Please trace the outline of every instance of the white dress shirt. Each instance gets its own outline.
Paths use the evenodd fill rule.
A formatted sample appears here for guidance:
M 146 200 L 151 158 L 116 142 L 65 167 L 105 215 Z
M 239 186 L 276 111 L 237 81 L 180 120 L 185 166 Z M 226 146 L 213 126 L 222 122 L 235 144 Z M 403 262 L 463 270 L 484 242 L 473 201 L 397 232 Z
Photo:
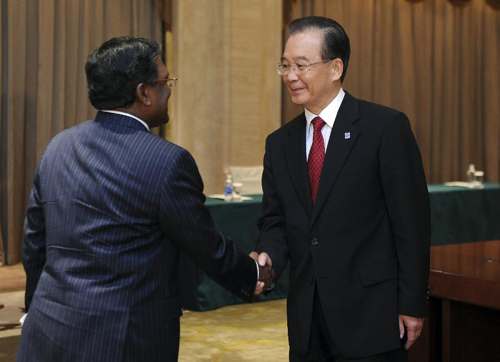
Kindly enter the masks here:
M 307 123 L 306 126 L 306 160 L 307 160 L 313 140 L 314 128 L 312 124 L 313 119 L 318 116 L 322 118 L 326 123 L 323 127 L 321 131 L 324 140 L 325 154 L 327 148 L 332 128 L 339 110 L 341 104 L 344 98 L 345 93 L 341 87 L 339 92 L 332 102 L 323 109 L 319 115 L 314 114 L 306 108 L 305 110 L 305 115 Z

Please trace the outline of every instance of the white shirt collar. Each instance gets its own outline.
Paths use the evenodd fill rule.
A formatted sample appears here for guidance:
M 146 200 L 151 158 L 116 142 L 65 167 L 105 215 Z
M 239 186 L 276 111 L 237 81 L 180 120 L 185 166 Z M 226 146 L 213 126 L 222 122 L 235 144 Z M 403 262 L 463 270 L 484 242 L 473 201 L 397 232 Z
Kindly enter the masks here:
M 102 110 L 100 111 L 110 113 L 117 114 L 127 116 L 132 118 L 138 121 L 145 126 L 149 133 L 150 130 L 149 127 L 146 122 L 145 122 L 139 118 L 131 114 L 124 112 L 117 111 L 113 110 Z
M 305 115 L 307 122 L 307 128 L 308 130 L 312 121 L 315 117 L 320 116 L 331 129 L 334 123 L 340 107 L 345 95 L 345 93 L 341 87 L 340 90 L 336 97 L 323 109 L 319 115 L 317 115 L 311 112 L 305 107 Z

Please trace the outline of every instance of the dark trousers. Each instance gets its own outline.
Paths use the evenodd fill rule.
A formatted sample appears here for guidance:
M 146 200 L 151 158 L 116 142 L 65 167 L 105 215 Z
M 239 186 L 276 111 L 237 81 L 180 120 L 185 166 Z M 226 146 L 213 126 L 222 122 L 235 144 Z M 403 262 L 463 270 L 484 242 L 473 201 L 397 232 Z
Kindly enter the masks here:
M 142 345 L 143 349 L 136 346 L 132 346 L 128 345 L 129 348 L 125 351 L 124 362 L 177 362 L 178 358 L 180 339 L 180 318 L 175 318 L 167 321 L 164 325 L 165 330 L 161 332 L 166 332 L 166 338 L 164 342 L 161 346 Z
M 334 344 L 324 317 L 320 299 L 316 288 L 314 299 L 313 314 L 310 337 L 309 348 L 306 355 L 299 355 L 290 351 L 290 362 L 326 362 L 341 361 L 364 362 L 408 362 L 408 352 L 403 348 L 401 348 L 383 353 L 359 359 L 348 359 L 341 356 Z

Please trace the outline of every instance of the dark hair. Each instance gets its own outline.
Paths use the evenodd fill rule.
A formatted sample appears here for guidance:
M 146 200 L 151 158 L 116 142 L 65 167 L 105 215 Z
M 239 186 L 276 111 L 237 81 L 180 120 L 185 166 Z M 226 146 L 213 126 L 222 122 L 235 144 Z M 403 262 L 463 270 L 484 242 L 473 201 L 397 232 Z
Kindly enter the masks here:
M 85 66 L 87 81 L 88 96 L 91 103 L 97 110 L 123 108 L 129 107 L 135 100 L 136 87 L 140 83 L 153 84 L 158 76 L 158 71 L 156 60 L 162 53 L 160 45 L 156 42 L 145 38 L 138 38 L 126 36 L 113 38 L 105 42 L 90 54 Z
M 340 58 L 343 63 L 343 72 L 341 78 L 341 82 L 343 82 L 347 71 L 350 54 L 350 41 L 345 31 L 341 25 L 334 20 L 329 18 L 317 16 L 310 16 L 297 19 L 293 21 L 289 24 L 289 35 L 299 32 L 303 32 L 307 30 L 314 29 L 322 30 L 324 35 L 323 40 L 322 59 L 331 59 Z

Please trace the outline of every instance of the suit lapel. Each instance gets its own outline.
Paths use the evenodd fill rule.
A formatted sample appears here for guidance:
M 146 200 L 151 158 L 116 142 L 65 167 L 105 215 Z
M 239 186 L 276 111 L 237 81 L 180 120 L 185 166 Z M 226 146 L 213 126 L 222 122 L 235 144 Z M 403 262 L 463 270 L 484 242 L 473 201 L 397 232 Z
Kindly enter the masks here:
M 340 108 L 331 133 L 324 162 L 317 195 L 316 202 L 314 206 L 311 223 L 313 223 L 323 206 L 353 146 L 359 134 L 359 130 L 354 125 L 355 121 L 359 119 L 358 102 L 356 99 L 346 92 L 345 96 Z
M 284 153 L 291 181 L 295 188 L 301 202 L 306 210 L 308 215 L 310 215 L 313 207 L 306 161 L 305 145 L 306 119 L 304 113 L 303 113 L 291 121 L 289 129 L 287 130 L 289 139 L 284 144 Z

